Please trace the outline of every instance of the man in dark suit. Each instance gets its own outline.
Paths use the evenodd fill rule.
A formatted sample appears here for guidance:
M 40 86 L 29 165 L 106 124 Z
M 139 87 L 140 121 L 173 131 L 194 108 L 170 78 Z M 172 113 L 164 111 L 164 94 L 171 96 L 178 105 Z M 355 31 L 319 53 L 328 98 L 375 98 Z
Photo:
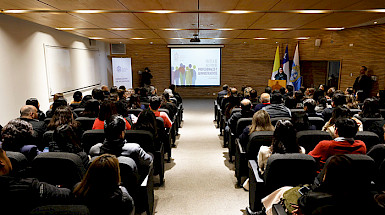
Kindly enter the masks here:
M 35 134 L 33 135 L 38 139 L 35 141 L 39 141 L 36 143 L 41 143 L 43 139 L 43 135 L 46 131 L 46 126 L 44 122 L 45 121 L 40 121 L 36 118 L 38 118 L 37 108 L 31 105 L 24 105 L 20 110 L 20 115 L 21 113 L 20 119 L 27 122 L 31 124 L 33 128 Z
M 367 75 L 366 74 L 367 68 L 364 66 L 362 66 L 360 70 L 360 74 L 355 80 L 353 87 L 354 91 L 356 92 L 360 90 L 364 91 L 363 92 L 363 99 L 370 97 L 371 87 L 372 89 L 372 83 L 371 78 Z
M 224 85 L 223 86 L 223 90 L 219 92 L 218 93 L 218 97 L 227 95 L 229 86 L 226 84 Z

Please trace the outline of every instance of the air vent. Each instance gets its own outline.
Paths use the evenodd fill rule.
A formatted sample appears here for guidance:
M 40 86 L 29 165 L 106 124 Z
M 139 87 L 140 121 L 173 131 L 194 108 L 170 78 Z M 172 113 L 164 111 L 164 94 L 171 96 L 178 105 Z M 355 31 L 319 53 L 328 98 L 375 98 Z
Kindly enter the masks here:
M 111 44 L 111 54 L 126 54 L 126 48 L 125 44 Z

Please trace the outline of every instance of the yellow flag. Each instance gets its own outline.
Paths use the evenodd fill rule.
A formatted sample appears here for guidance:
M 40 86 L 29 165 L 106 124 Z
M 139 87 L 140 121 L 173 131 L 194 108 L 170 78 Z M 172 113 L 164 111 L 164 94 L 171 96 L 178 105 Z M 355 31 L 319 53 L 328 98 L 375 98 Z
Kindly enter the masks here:
M 276 79 L 274 78 L 276 74 L 277 74 L 280 67 L 280 61 L 279 50 L 279 46 L 277 46 L 275 57 L 273 68 L 271 79 L 272 80 Z

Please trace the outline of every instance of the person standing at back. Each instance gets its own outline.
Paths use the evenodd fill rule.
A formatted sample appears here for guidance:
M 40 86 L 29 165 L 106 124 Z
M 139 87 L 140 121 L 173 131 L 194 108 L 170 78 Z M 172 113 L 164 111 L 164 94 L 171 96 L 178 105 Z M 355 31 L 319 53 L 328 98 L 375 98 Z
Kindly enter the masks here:
M 357 93 L 357 91 L 363 91 L 363 99 L 370 97 L 371 87 L 372 89 L 372 83 L 371 79 L 367 74 L 366 76 L 367 68 L 366 66 L 361 66 L 360 73 L 360 75 L 356 78 L 354 83 L 353 86 L 354 91 Z

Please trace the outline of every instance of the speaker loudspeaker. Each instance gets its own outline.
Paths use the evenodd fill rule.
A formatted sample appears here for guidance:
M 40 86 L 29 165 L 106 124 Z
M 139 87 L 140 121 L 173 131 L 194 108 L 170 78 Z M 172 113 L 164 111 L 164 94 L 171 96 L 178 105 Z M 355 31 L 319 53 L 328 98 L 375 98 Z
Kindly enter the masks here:
M 315 45 L 316 47 L 320 47 L 321 43 L 321 39 L 316 39 L 315 41 Z

